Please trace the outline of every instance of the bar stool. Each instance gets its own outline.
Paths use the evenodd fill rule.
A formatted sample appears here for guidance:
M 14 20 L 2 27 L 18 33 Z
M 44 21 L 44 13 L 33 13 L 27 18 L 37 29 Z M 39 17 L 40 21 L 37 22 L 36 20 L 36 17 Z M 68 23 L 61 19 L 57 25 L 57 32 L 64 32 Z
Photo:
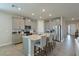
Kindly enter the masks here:
M 47 55 L 50 51 L 49 45 L 50 47 L 49 42 L 49 37 L 47 37 L 46 40 L 46 46 L 45 47 Z
M 42 36 L 42 47 L 43 47 L 41 52 L 42 54 L 42 56 L 47 56 L 46 47 L 46 37 L 44 36 Z
M 50 49 L 53 50 L 53 35 L 54 34 L 50 33 L 50 38 L 49 36 L 50 40 L 49 41 L 50 45 Z
M 56 41 L 53 41 L 53 47 L 54 49 L 56 45 Z
M 53 49 L 53 34 L 51 32 L 50 35 L 47 39 L 47 49 L 48 47 L 47 52 L 50 53 Z
M 34 47 L 34 55 L 36 56 L 40 56 L 41 54 L 41 49 L 42 51 L 41 46 L 40 40 L 39 40 L 35 42 Z
M 34 54 L 38 56 L 42 56 L 47 54 L 46 53 L 44 47 L 46 44 L 46 40 L 44 36 L 41 36 L 41 39 L 37 42 L 39 43 L 36 42 L 34 46 L 35 47 L 34 50 L 35 53 Z

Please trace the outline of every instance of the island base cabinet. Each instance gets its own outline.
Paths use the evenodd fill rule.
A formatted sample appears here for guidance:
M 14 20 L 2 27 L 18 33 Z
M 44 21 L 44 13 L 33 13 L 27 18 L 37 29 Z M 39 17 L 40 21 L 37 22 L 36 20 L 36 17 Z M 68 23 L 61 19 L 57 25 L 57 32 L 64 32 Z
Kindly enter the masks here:
M 34 56 L 34 40 L 33 42 L 30 38 L 26 37 L 23 37 L 23 46 L 24 54 L 27 56 Z

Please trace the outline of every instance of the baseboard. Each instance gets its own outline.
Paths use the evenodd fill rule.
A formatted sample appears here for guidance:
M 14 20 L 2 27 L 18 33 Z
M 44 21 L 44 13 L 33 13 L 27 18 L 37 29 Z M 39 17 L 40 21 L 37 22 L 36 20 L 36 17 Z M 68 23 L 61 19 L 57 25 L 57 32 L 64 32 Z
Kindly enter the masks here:
M 13 43 L 11 41 L 10 43 L 0 44 L 0 47 L 10 45 Z

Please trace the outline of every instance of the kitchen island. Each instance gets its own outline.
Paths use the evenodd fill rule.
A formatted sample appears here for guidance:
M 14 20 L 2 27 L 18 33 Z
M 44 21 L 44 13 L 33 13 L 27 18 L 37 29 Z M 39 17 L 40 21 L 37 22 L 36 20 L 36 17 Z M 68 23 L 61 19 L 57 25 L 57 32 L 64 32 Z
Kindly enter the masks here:
M 49 37 L 50 35 L 50 33 L 45 33 L 40 35 L 36 34 L 35 34 L 27 36 L 23 36 L 23 42 L 24 50 L 24 54 L 27 56 L 34 56 L 34 46 L 37 41 L 40 41 L 41 43 L 42 36 Z M 43 43 L 44 43 L 44 42 L 43 41 Z

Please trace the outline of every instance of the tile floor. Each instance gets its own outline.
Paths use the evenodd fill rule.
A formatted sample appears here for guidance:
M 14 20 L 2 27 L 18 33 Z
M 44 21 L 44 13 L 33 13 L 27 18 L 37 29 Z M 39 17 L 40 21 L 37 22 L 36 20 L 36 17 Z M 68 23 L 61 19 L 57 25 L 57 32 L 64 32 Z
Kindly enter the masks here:
M 50 55 L 53 56 L 75 56 L 76 55 L 75 50 L 75 42 L 74 37 L 68 36 L 67 37 L 64 41 L 64 42 L 59 43 L 61 42 L 57 42 L 57 46 L 56 47 L 53 51 L 53 53 L 52 51 Z
M 16 45 L 12 45 L 1 47 L 0 48 L 0 56 L 24 56 L 23 51 L 23 45 L 22 44 L 18 44 Z
M 57 42 L 57 44 L 55 48 L 49 55 L 50 56 L 76 56 L 76 48 L 75 47 L 76 43 L 75 45 L 75 40 L 73 36 L 67 36 L 67 38 L 63 41 L 65 42 Z M 0 47 L 0 56 L 25 56 L 23 52 L 23 47 L 22 42 L 21 44 L 13 45 L 6 46 L 4 47 Z M 76 45 L 76 47 L 77 47 L 77 46 Z

